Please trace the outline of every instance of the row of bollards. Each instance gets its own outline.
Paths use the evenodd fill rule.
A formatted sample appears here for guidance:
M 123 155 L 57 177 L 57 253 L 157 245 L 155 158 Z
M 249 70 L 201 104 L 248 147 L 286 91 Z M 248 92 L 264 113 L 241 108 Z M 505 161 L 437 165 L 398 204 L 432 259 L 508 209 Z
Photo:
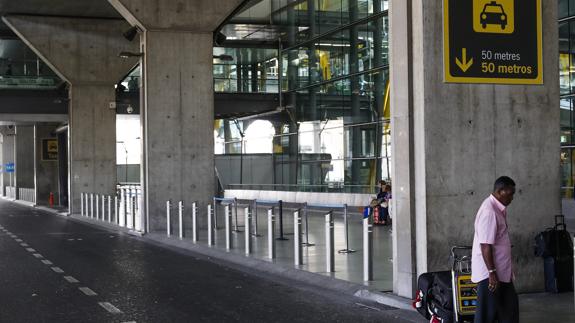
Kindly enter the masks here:
M 373 248 L 372 235 L 373 225 L 371 219 L 370 212 L 366 216 L 364 213 L 363 226 L 363 277 L 365 281 L 369 281 L 373 279 L 373 265 L 371 257 Z M 335 272 L 334 221 L 333 212 L 329 211 L 325 216 L 325 250 L 326 272 Z M 300 209 L 293 212 L 294 234 L 294 265 L 299 266 L 303 265 L 303 252 L 302 247 L 307 244 L 302 241 L 302 210 Z M 267 239 L 268 245 L 267 258 L 271 260 L 276 259 L 276 219 L 273 206 L 267 210 Z M 233 223 L 232 203 L 224 205 L 224 212 L 225 246 L 227 251 L 233 249 L 233 245 L 232 232 L 237 232 L 237 204 L 233 205 L 235 208 L 234 212 L 236 217 L 236 227 L 232 229 Z M 251 230 L 252 222 L 252 213 L 250 207 L 244 208 L 244 240 L 245 254 L 250 255 L 252 251 L 252 234 Z M 214 204 L 207 205 L 207 242 L 210 247 L 215 245 L 216 214 Z M 178 222 L 179 238 L 184 239 L 184 216 L 183 212 L 184 208 L 182 200 L 178 204 Z M 192 242 L 198 242 L 197 225 L 197 208 L 196 203 L 193 203 L 192 212 L 192 229 L 193 233 Z M 171 201 L 167 201 L 166 207 L 167 229 L 167 236 L 170 237 L 172 233 L 171 205 Z M 348 248 L 348 240 L 346 236 L 346 246 Z M 348 253 L 350 249 L 346 248 L 345 253 Z M 347 235 L 348 230 L 346 228 L 345 233 Z M 346 215 L 346 223 L 347 226 L 347 213 Z
M 119 196 L 114 196 L 89 193 L 81 193 L 80 202 L 80 212 L 82 216 L 107 222 L 112 223 L 136 230 L 139 199 L 138 196 L 126 190 L 121 190 Z

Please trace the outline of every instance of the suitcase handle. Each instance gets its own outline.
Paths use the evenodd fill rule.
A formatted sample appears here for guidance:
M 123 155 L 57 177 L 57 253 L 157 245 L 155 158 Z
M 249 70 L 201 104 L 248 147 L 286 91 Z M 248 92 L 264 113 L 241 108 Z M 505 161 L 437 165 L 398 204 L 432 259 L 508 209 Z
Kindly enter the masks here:
M 555 225 L 557 226 L 562 224 L 565 225 L 565 219 L 564 215 L 555 215 Z

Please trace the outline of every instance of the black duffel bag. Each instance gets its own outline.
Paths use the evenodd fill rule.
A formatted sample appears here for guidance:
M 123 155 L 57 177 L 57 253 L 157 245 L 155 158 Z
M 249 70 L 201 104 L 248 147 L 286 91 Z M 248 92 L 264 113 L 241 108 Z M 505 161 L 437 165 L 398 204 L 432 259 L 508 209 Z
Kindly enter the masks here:
M 431 319 L 431 312 L 442 319 L 444 323 L 452 322 L 454 313 L 453 308 L 452 277 L 450 271 L 441 271 L 439 272 L 432 272 L 421 274 L 418 279 L 418 288 L 413 306 L 421 315 L 427 319 Z

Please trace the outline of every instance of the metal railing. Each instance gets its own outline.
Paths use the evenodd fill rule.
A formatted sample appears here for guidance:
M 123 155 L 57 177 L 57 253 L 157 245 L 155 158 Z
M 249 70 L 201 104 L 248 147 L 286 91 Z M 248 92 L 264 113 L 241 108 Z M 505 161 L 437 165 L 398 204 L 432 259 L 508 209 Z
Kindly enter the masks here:
M 33 188 L 18 188 L 18 199 L 21 200 L 33 203 L 36 203 L 35 189 Z
M 16 199 L 16 188 L 12 186 L 6 186 L 6 197 L 13 199 Z

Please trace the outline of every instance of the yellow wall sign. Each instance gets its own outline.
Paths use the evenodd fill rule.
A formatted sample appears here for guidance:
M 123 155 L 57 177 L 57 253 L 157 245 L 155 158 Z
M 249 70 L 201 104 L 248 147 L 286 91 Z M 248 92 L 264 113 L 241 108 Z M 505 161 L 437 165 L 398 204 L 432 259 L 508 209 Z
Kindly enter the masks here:
M 445 82 L 460 83 L 536 84 L 543 84 L 542 39 L 542 25 L 541 0 L 444 0 L 444 74 Z

